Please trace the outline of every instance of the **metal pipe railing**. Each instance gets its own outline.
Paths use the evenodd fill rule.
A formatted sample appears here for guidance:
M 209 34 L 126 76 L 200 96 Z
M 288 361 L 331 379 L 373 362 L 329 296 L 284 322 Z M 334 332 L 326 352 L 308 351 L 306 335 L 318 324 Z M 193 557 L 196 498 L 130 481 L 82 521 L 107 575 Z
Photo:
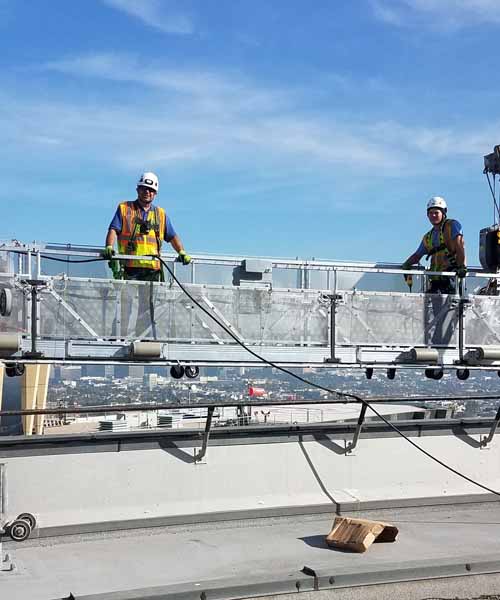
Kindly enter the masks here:
M 422 268 L 403 270 L 397 263 L 377 262 L 319 260 L 274 258 L 270 257 L 251 257 L 270 261 L 273 267 L 287 269 L 323 270 L 328 271 L 373 273 L 388 274 L 411 274 L 425 277 L 436 275 L 450 277 L 457 277 L 455 272 L 431 272 Z M 70 256 L 84 258 L 97 258 L 101 256 L 101 248 L 78 246 L 49 244 L 45 246 L 40 244 L 6 245 L 0 247 L 0 251 L 18 253 L 25 253 L 29 256 L 34 254 L 43 259 L 42 255 L 63 256 Z M 204 264 L 226 266 L 239 266 L 247 256 L 223 255 L 191 254 L 194 261 L 198 264 Z M 480 266 L 469 267 L 466 277 L 492 278 L 500 279 L 500 273 L 485 273 Z M 132 259 L 151 259 L 150 255 L 140 257 L 128 255 L 116 254 L 114 258 L 123 260 Z M 173 253 L 161 253 L 161 257 L 167 261 L 175 261 L 177 255 Z
M 246 407 L 249 403 L 249 399 L 242 401 L 186 403 L 170 403 L 158 404 L 152 403 L 109 405 L 72 407 L 23 410 L 0 410 L 0 417 L 7 416 L 34 415 L 61 414 L 92 414 L 105 412 L 133 412 L 178 409 L 210 408 L 215 407 Z M 461 396 L 451 395 L 438 396 L 392 397 L 369 397 L 363 399 L 372 404 L 412 403 L 421 402 L 470 402 L 480 400 L 500 400 L 500 394 L 485 394 Z M 314 405 L 333 405 L 360 404 L 359 400 L 352 398 L 334 400 L 302 399 L 298 401 L 274 400 L 269 399 L 258 403 L 252 400 L 252 406 L 281 406 Z

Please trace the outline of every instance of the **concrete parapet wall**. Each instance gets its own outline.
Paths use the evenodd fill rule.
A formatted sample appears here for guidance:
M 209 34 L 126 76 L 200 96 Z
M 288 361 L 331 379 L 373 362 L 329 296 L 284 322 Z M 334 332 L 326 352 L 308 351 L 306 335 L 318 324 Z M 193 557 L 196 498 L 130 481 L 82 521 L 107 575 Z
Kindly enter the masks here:
M 301 441 L 299 436 L 276 440 L 271 437 L 259 440 L 256 433 L 253 442 L 231 438 L 229 431 L 226 441 L 210 444 L 202 463 L 195 463 L 193 457 L 199 446 L 199 442 L 179 444 L 169 434 L 146 442 L 125 436 L 104 446 L 96 445 L 97 436 L 89 436 L 86 441 L 68 441 L 53 451 L 47 438 L 28 456 L 16 455 L 7 442 L 0 448 L 0 462 L 7 465 L 7 516 L 11 518 L 22 512 L 34 513 L 41 528 L 84 527 L 98 522 L 106 529 L 106 523 L 156 519 L 192 520 L 193 516 L 209 519 L 211 514 L 242 511 L 297 510 L 301 507 L 322 506 L 333 513 L 342 505 L 357 507 L 379 502 L 416 503 L 426 498 L 456 499 L 461 496 L 473 495 L 477 498 L 485 492 L 439 466 L 398 437 L 361 437 L 357 449 L 345 456 L 345 444 L 352 439 L 324 434 Z M 477 448 L 480 434 L 456 436 L 439 434 L 413 439 L 429 452 L 471 477 L 494 489 L 500 489 L 500 435 L 485 449 Z

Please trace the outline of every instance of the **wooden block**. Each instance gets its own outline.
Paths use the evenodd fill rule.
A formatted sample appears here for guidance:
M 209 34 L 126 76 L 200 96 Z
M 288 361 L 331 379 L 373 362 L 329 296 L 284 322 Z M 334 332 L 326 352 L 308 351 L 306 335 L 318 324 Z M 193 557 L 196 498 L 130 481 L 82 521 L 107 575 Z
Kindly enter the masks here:
M 364 552 L 370 547 L 373 542 L 394 542 L 398 533 L 398 529 L 393 525 L 383 522 L 345 517 L 336 517 L 334 521 L 332 529 L 325 539 L 327 544 L 332 547 L 347 549 L 360 553 Z

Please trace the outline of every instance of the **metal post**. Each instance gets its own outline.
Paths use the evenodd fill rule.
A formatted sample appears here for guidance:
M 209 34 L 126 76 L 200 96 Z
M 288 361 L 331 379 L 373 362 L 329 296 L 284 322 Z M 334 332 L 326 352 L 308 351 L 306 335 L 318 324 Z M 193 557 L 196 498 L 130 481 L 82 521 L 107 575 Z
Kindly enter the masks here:
M 349 453 L 356 447 L 361 430 L 364 423 L 367 408 L 368 404 L 363 404 L 360 413 L 357 424 L 356 430 L 352 441 L 346 448 L 346 454 Z
M 336 321 L 336 311 L 335 294 L 331 295 L 330 312 L 330 334 L 331 338 L 330 343 L 331 349 L 330 362 L 338 362 L 335 355 Z
M 341 296 L 335 293 L 334 293 L 328 297 L 330 297 L 330 358 L 326 359 L 325 358 L 325 362 L 332 363 L 336 363 L 340 362 L 340 359 L 336 357 L 336 313 L 337 301 L 341 299 Z
M 37 304 L 37 290 L 35 285 L 33 285 L 31 291 L 31 350 L 32 354 L 36 354 L 36 341 L 38 332 L 37 321 L 38 317 Z
M 27 271 L 28 277 L 32 278 L 32 258 L 31 251 L 28 251 L 27 258 Z
M 213 414 L 216 407 L 209 407 L 207 412 L 207 416 L 205 428 L 203 437 L 202 446 L 200 450 L 194 457 L 194 461 L 197 462 L 201 461 L 204 457 L 206 453 L 211 427 Z
M 470 300 L 466 297 L 465 290 L 464 280 L 462 280 L 457 277 L 456 282 L 456 289 L 459 294 L 458 315 L 458 337 L 459 337 L 458 341 L 459 359 L 460 363 L 464 363 L 465 347 L 465 333 L 464 322 L 465 306 L 470 303 Z
M 41 260 L 40 251 L 37 251 L 36 256 L 36 276 L 35 274 L 36 279 L 40 279 L 42 274 L 41 271 L 42 270 L 41 265 Z
M 486 446 L 492 441 L 498 427 L 500 420 L 500 407 L 499 405 L 494 421 L 490 430 L 489 435 L 480 442 L 480 447 L 482 448 Z
M 3 553 L 2 540 L 3 535 L 5 532 L 5 528 L 6 520 L 5 516 L 7 512 L 7 502 L 6 473 L 7 465 L 3 463 L 0 463 L 0 572 L 4 571 L 13 571 L 14 566 L 10 559 L 9 555 Z
M 32 358 L 40 358 L 43 354 L 39 352 L 38 353 L 36 348 L 37 344 L 37 339 L 39 332 L 39 327 L 38 302 L 39 300 L 38 295 L 39 291 L 38 288 L 46 285 L 46 281 L 34 280 L 26 280 L 23 282 L 31 286 L 31 309 L 30 314 L 31 344 L 31 352 L 26 354 L 27 357 Z

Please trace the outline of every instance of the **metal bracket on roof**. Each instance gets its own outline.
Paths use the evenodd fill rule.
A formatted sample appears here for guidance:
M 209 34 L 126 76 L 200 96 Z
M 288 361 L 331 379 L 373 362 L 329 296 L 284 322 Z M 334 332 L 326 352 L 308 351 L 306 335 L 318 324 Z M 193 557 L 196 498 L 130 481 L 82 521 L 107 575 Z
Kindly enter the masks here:
M 495 418 L 493 422 L 489 433 L 488 436 L 481 440 L 480 444 L 479 445 L 480 449 L 485 447 L 492 441 L 497 429 L 500 422 L 500 407 L 499 405 Z
M 301 570 L 302 573 L 309 576 L 313 577 L 313 587 L 314 591 L 319 591 L 319 579 L 316 571 L 313 569 L 305 565 Z M 297 589 L 298 592 L 300 587 L 300 585 Z
M 213 413 L 214 413 L 215 407 L 209 407 L 208 409 L 207 416 L 204 433 L 203 435 L 202 446 L 199 452 L 194 455 L 194 462 L 200 462 L 204 457 L 206 453 L 209 438 L 211 429 Z
M 364 423 L 366 412 L 368 405 L 364 403 L 362 406 L 358 420 L 356 430 L 354 434 L 352 442 L 346 446 L 345 454 L 348 454 L 352 452 L 357 445 L 358 439 L 362 429 Z

